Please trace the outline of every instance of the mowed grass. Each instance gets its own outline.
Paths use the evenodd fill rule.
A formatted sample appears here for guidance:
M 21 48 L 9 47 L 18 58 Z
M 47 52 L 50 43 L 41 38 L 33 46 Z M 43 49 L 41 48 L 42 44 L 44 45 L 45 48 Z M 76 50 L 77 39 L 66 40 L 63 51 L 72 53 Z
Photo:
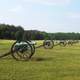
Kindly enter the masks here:
M 65 47 L 57 46 L 52 49 L 46 49 L 42 48 L 36 49 L 36 51 L 31 60 L 27 61 L 17 61 L 15 60 L 10 56 L 0 59 L 0 80 L 80 80 L 80 44 L 75 44 L 72 46 L 67 46 Z M 14 41 L 0 40 L 0 54 L 2 54 L 6 52 L 11 49 L 10 48 L 11 46 Z M 42 41 L 37 42 L 40 44 L 41 42 Z

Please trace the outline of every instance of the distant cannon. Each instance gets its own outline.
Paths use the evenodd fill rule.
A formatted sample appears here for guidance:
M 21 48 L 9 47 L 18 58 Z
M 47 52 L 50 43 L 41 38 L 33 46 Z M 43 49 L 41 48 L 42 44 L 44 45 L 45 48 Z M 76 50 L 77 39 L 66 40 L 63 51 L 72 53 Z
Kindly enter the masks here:
M 59 44 L 61 46 L 66 46 L 67 45 L 66 41 L 62 40 L 64 41 L 60 41 Z

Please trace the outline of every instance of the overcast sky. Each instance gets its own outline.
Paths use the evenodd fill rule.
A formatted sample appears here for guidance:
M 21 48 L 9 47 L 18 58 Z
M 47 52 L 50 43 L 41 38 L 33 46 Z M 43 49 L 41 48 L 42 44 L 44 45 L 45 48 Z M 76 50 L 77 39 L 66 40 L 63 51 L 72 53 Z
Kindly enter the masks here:
M 50 32 L 80 32 L 80 0 L 0 0 L 0 23 L 13 24 L 17 26 L 18 25 L 20 25 L 24 27 L 24 29 L 29 30 L 29 29 L 32 30 L 38 30 Z

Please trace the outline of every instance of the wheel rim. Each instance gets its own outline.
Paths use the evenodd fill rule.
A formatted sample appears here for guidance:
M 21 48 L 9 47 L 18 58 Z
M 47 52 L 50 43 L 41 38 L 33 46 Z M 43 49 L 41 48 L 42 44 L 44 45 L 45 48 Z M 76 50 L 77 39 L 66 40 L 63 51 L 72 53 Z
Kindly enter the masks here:
M 33 53 L 32 48 L 32 47 L 28 42 L 24 42 L 28 45 L 26 46 L 24 46 L 20 48 L 17 50 L 15 50 L 16 43 L 17 44 L 22 42 L 15 42 L 13 45 L 11 51 L 12 49 L 12 54 L 13 58 L 15 58 L 17 60 L 29 60 L 29 57 L 30 59 Z M 26 47 L 27 47 L 27 48 L 26 49 Z
M 43 43 L 44 48 L 48 49 L 52 49 L 54 45 L 54 42 L 51 40 L 45 40 Z

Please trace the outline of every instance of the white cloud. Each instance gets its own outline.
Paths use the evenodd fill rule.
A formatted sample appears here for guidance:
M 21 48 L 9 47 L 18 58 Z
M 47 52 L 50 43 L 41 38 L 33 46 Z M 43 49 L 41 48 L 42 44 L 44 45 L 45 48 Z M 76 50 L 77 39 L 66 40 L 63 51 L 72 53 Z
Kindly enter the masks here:
M 67 16 L 70 18 L 72 18 L 79 19 L 80 17 L 80 13 L 78 12 L 69 12 L 68 14 L 67 12 Z
M 17 5 L 17 6 L 10 9 L 8 10 L 11 12 L 16 12 L 17 13 L 22 11 L 23 9 L 24 8 L 20 5 Z
M 23 0 L 29 2 L 42 4 L 49 5 L 66 5 L 70 4 L 71 0 Z

